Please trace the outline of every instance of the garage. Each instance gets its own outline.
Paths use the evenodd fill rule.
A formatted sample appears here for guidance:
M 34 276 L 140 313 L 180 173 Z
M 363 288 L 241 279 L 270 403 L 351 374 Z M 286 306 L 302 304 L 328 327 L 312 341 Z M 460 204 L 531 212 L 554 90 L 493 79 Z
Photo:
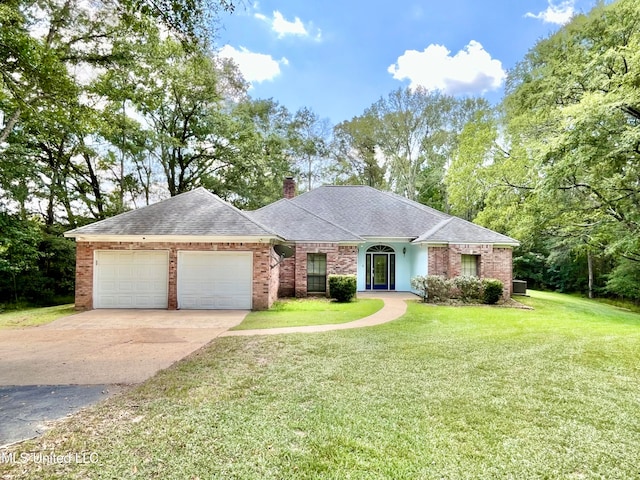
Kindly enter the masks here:
M 164 309 L 168 308 L 168 275 L 169 251 L 147 250 L 124 251 L 114 250 L 106 251 L 96 250 L 95 254 L 94 283 L 94 308 L 113 308 Z
M 178 309 L 252 309 L 253 252 L 179 251 L 178 256 L 177 289 Z

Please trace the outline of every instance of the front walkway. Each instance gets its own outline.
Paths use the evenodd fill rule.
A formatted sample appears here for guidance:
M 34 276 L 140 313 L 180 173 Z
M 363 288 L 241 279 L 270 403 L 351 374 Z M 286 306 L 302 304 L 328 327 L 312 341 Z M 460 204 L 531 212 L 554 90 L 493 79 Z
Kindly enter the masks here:
M 383 300 L 384 304 L 382 309 L 367 317 L 347 323 L 320 325 L 247 330 L 227 331 L 220 334 L 221 337 L 226 336 L 240 336 L 271 335 L 291 333 L 311 333 L 367 327 L 386 323 L 401 317 L 406 312 L 407 306 L 406 300 L 419 298 L 415 295 L 408 292 L 358 292 L 358 298 L 378 298 Z

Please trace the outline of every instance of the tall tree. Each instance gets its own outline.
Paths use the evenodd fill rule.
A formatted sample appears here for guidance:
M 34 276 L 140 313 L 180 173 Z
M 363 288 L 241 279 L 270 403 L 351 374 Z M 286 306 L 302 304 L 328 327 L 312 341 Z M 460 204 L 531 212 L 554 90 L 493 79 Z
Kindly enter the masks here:
M 318 181 L 323 178 L 328 167 L 329 149 L 331 138 L 332 130 L 328 120 L 324 119 L 307 107 L 303 107 L 297 111 L 293 117 L 290 129 L 290 142 L 291 154 L 295 161 L 299 175 L 304 181 L 307 191 L 311 190 Z
M 375 133 L 375 127 L 376 119 L 371 115 L 363 115 L 341 123 L 334 128 L 334 141 L 332 146 L 335 163 L 332 167 L 334 178 L 334 183 L 355 184 L 367 185 L 376 188 L 386 188 L 385 173 L 384 167 L 380 165 L 378 145 Z
M 499 181 L 486 197 L 484 210 L 478 215 L 478 221 L 494 228 L 498 225 L 517 238 L 534 239 L 542 234 L 553 240 L 554 249 L 582 258 L 586 266 L 592 266 L 609 256 L 640 261 L 640 125 L 640 25 L 640 4 L 629 0 L 620 0 L 610 4 L 601 3 L 587 15 L 579 15 L 555 34 L 539 42 L 509 76 L 505 100 L 506 124 L 502 131 L 510 153 L 490 168 L 490 176 Z M 592 267 L 589 283 L 593 285 L 597 273 Z
M 389 184 L 393 191 L 410 199 L 429 198 L 434 207 L 442 207 L 444 202 L 440 187 L 447 159 L 445 151 L 448 139 L 447 120 L 456 103 L 453 98 L 437 92 L 429 92 L 422 88 L 413 89 L 401 88 L 390 93 L 386 98 L 382 98 L 370 107 L 366 114 L 374 116 L 377 120 L 376 136 L 389 173 Z

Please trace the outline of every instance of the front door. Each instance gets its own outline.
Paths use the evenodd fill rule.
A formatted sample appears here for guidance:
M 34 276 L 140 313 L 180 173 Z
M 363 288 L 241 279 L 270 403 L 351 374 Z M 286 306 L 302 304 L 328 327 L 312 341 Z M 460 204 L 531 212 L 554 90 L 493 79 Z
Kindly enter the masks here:
M 373 289 L 380 289 L 389 290 L 388 260 L 389 254 L 373 254 Z
M 395 290 L 395 252 L 390 247 L 384 246 L 375 246 L 370 248 L 366 255 L 366 265 L 365 269 L 366 281 L 366 290 Z

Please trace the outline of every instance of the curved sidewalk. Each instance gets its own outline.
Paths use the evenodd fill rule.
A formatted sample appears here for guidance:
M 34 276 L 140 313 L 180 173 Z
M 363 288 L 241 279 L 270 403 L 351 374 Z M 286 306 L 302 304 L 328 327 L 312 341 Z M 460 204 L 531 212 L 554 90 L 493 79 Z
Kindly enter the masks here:
M 271 335 L 291 333 L 311 333 L 358 328 L 378 325 L 392 321 L 404 315 L 407 309 L 407 305 L 406 300 L 418 298 L 409 292 L 388 292 L 374 293 L 367 292 L 365 293 L 358 293 L 358 298 L 378 298 L 383 300 L 384 304 L 382 309 L 371 315 L 348 323 L 276 328 L 245 330 L 226 331 L 220 334 L 219 337 L 228 336 L 240 336 Z

